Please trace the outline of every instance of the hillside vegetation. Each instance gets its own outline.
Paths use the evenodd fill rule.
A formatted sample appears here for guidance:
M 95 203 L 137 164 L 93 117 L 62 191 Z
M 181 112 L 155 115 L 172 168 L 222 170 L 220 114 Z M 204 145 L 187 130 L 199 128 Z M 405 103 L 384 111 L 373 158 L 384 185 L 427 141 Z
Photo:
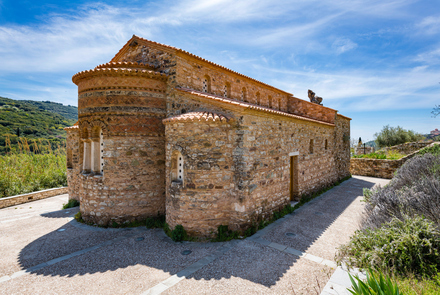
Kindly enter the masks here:
M 66 159 L 65 148 L 60 148 L 56 151 L 51 151 L 49 146 L 39 145 L 37 151 L 43 150 L 47 151 L 39 154 L 31 153 L 27 148 L 18 153 L 15 152 L 8 155 L 0 156 L 0 198 L 12 196 L 46 189 L 59 187 L 67 185 L 66 170 Z
M 26 138 L 32 153 L 36 143 L 40 143 L 43 139 L 51 144 L 51 149 L 56 149 L 61 146 L 65 145 L 66 132 L 64 128 L 73 125 L 77 120 L 77 107 L 73 106 L 65 106 L 59 103 L 44 101 L 46 102 L 12 100 L 4 97 L 0 97 L 0 155 L 3 155 L 12 150 L 18 151 L 22 148 L 20 138 Z

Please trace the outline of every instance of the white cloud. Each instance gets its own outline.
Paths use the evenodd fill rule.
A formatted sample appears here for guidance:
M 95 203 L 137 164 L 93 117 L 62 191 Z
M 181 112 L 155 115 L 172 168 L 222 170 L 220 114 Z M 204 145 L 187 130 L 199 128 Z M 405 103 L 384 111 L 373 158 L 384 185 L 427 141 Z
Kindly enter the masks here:
M 430 35 L 436 34 L 440 32 L 440 16 L 430 16 L 425 18 L 415 26 L 418 28 L 420 32 Z
M 418 62 L 421 62 L 428 65 L 436 65 L 440 64 L 440 45 L 438 48 L 428 51 L 418 54 L 416 58 L 414 60 Z
M 337 54 L 341 54 L 345 52 L 356 48 L 358 45 L 349 39 L 347 38 L 338 38 L 333 42 L 332 47 L 336 52 Z

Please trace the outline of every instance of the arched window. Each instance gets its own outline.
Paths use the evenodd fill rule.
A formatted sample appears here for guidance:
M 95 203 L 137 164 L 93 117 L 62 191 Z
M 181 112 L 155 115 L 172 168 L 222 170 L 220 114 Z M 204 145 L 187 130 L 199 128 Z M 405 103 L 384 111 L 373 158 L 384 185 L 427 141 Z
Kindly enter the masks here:
M 244 86 L 242 89 L 241 96 L 241 100 L 247 102 L 247 94 L 246 89 Z
M 328 141 L 329 140 L 325 139 L 325 150 L 329 149 L 328 148 Z
M 209 76 L 207 75 L 205 75 L 203 79 L 203 87 L 202 92 L 209 93 L 211 93 L 211 80 Z
M 101 128 L 97 126 L 96 126 L 92 129 L 91 154 L 91 168 L 93 173 L 96 174 L 102 174 L 103 170 L 103 134 Z
M 171 181 L 174 182 L 178 182 L 183 184 L 184 174 L 184 162 L 182 154 L 178 151 L 174 151 L 171 162 Z
M 259 105 L 260 105 L 261 101 L 260 100 L 260 94 L 258 91 L 256 94 L 256 104 Z
M 309 153 L 312 154 L 313 154 L 314 150 L 314 140 L 312 139 L 310 139 L 309 149 Z
M 268 98 L 269 108 L 272 108 L 273 106 L 273 101 L 272 96 L 269 96 Z
M 91 140 L 90 140 L 87 127 L 84 127 L 83 130 L 82 134 L 83 148 L 83 166 L 82 173 L 90 173 L 91 171 Z
M 225 83 L 223 92 L 223 96 L 226 97 L 231 97 L 231 86 L 229 82 Z

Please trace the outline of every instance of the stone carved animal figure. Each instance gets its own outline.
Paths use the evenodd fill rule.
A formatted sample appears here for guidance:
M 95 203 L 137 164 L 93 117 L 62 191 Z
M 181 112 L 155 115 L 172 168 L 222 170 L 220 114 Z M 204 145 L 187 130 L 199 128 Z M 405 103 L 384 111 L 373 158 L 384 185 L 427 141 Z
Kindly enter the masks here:
M 308 92 L 308 96 L 310 100 L 310 102 L 316 103 L 317 104 L 322 105 L 322 99 L 323 101 L 322 97 L 316 96 L 315 97 L 315 93 L 311 90 L 309 88 Z

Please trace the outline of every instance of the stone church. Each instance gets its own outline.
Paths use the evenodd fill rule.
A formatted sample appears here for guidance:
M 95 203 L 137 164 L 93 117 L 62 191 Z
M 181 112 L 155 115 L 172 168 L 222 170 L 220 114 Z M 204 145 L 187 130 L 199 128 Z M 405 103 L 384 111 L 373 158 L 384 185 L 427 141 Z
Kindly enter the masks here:
M 253 222 L 265 217 L 305 194 L 312 193 L 349 175 L 350 155 L 349 151 L 350 119 L 310 98 L 311 102 L 300 99 L 289 93 L 177 48 L 133 36 L 109 63 L 75 74 L 72 79 L 78 87 L 78 122 L 67 130 L 67 159 L 69 196 L 80 201 L 80 210 L 85 221 L 103 225 L 143 219 L 164 214 L 171 229 L 180 223 L 191 236 L 212 236 L 219 225 L 227 225 L 234 230 L 244 230 Z

